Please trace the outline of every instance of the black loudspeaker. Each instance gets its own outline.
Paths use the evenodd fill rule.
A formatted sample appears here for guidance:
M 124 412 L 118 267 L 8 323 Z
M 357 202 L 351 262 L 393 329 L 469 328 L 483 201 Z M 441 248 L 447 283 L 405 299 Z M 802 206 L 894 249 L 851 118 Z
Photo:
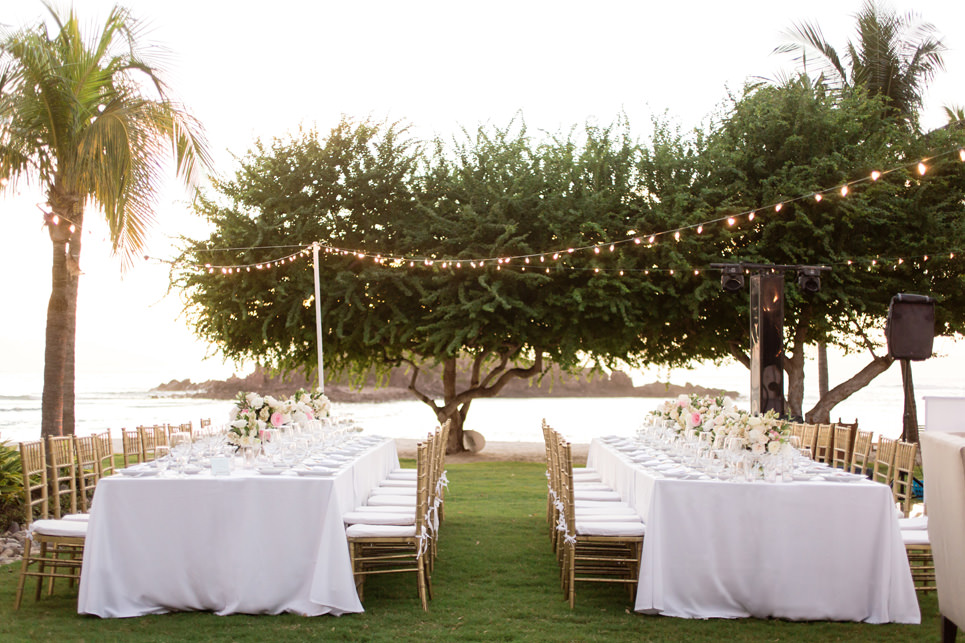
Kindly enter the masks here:
M 891 299 L 886 326 L 886 336 L 889 353 L 893 358 L 919 361 L 927 359 L 932 355 L 935 323 L 935 300 L 928 296 L 909 294 L 898 294 Z

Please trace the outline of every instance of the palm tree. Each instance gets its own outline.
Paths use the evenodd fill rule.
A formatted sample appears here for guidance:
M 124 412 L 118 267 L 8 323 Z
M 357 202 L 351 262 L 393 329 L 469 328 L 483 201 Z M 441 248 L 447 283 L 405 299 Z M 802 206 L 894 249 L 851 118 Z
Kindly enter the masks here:
M 10 187 L 20 179 L 35 181 L 45 190 L 49 212 L 44 215 L 53 251 L 52 284 L 47 316 L 41 436 L 73 433 L 73 363 L 77 289 L 82 232 L 86 207 L 96 207 L 106 218 L 114 253 L 122 258 L 122 268 L 129 267 L 144 245 L 146 231 L 154 220 L 153 206 L 166 166 L 166 155 L 172 154 L 176 174 L 192 187 L 200 170 L 211 164 L 200 126 L 170 96 L 157 61 L 157 50 L 140 46 L 141 25 L 127 10 L 115 5 L 99 33 L 85 38 L 73 9 L 64 17 L 46 4 L 56 30 L 52 36 L 44 23 L 5 34 L 0 41 L 0 182 Z
M 775 53 L 800 52 L 798 59 L 808 74 L 808 63 L 815 61 L 824 84 L 837 89 L 862 88 L 870 94 L 884 96 L 893 115 L 917 129 L 919 111 L 922 105 L 923 91 L 937 72 L 943 69 L 942 55 L 946 48 L 941 39 L 935 36 L 935 27 L 929 23 L 924 23 L 914 12 L 900 17 L 893 11 L 878 5 L 874 0 L 867 0 L 856 16 L 857 41 L 848 43 L 845 55 L 841 56 L 825 39 L 818 25 L 807 23 L 798 24 L 786 33 L 787 42 L 775 49 Z

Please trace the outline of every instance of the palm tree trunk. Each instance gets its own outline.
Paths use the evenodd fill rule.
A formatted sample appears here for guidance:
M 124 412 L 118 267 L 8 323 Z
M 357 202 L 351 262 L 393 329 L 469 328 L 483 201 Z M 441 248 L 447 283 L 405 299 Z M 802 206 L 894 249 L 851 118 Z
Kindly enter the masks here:
M 50 224 L 50 234 L 53 248 L 52 259 L 52 284 L 47 316 L 46 333 L 44 380 L 42 401 L 41 438 L 62 435 L 64 374 L 67 343 L 67 300 L 68 278 L 66 259 L 67 235 L 63 233 L 66 226 L 63 221 L 58 225 Z
M 75 208 L 75 214 L 74 219 L 77 223 L 75 231 L 71 235 L 67 249 L 67 279 L 66 344 L 63 389 L 62 429 L 63 435 L 75 435 L 75 358 L 77 303 L 80 276 L 79 261 L 81 246 L 82 212 L 76 212 L 80 208 Z

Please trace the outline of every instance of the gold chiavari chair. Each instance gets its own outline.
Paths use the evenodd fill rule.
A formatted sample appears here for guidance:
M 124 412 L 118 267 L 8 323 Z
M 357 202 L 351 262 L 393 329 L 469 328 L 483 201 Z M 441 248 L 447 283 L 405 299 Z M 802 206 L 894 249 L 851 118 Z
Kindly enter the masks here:
M 850 469 L 856 429 L 848 425 L 835 424 L 833 430 L 833 442 L 831 466 L 835 468 L 839 468 L 846 471 Z
M 873 445 L 873 433 L 870 431 L 857 430 L 852 454 L 850 471 L 853 473 L 858 473 L 862 475 L 868 475 L 869 466 L 872 462 L 871 456 Z
M 913 502 L 913 477 L 918 445 L 914 443 L 899 441 L 896 446 L 894 466 L 891 485 L 895 502 L 905 517 L 909 516 Z
M 813 424 L 804 424 L 802 431 L 801 445 L 801 449 L 813 459 L 814 457 L 815 443 L 817 435 L 817 425 Z
M 362 600 L 365 577 L 378 574 L 415 572 L 417 579 L 418 592 L 423 609 L 427 611 L 431 590 L 428 563 L 430 552 L 431 527 L 428 508 L 429 486 L 429 457 L 426 443 L 420 443 L 417 448 L 417 481 L 415 511 L 415 525 L 393 525 L 351 524 L 346 530 L 358 595 Z
M 94 435 L 81 437 L 73 436 L 73 448 L 77 469 L 77 487 L 80 509 L 83 513 L 89 511 L 95 487 L 99 479 L 100 473 L 99 459 L 97 449 L 97 439 Z
M 122 437 L 122 445 L 123 467 L 142 462 L 140 435 L 138 430 L 121 429 Z
M 151 426 L 137 426 L 139 442 L 140 456 L 139 462 L 147 462 L 154 459 L 157 444 L 155 430 L 159 427 Z
M 22 442 L 19 445 L 23 483 L 25 518 L 27 526 L 33 521 L 37 515 L 43 520 L 49 517 L 49 504 L 47 474 L 46 451 L 43 440 L 36 441 Z
M 65 513 L 77 514 L 77 469 L 74 457 L 72 436 L 48 436 L 47 452 L 50 468 L 48 475 L 48 480 L 50 487 L 49 495 L 52 501 L 54 518 L 60 519 Z M 69 507 L 65 511 L 64 503 Z
M 833 425 L 829 424 L 818 424 L 814 450 L 814 460 L 820 462 L 830 464 L 832 460 L 832 452 L 834 445 L 834 436 Z
M 113 475 L 115 471 L 114 445 L 111 437 L 110 430 L 94 435 L 96 442 L 98 458 L 98 477 L 101 478 L 108 476 Z
M 795 422 L 791 424 L 791 437 L 797 437 L 799 441 L 803 446 L 804 433 L 805 423 Z
M 613 522 L 577 520 L 572 467 L 572 457 L 570 444 L 564 440 L 561 445 L 561 484 L 565 534 L 561 546 L 563 553 L 563 588 L 571 609 L 575 606 L 575 587 L 577 582 L 597 582 L 625 584 L 633 597 L 637 585 L 645 528 L 643 522 L 625 521 Z
M 887 438 L 879 436 L 872 469 L 872 480 L 890 486 L 892 481 L 897 445 L 897 440 Z
M 76 520 L 48 519 L 48 485 L 46 449 L 43 441 L 21 443 L 20 448 L 26 506 L 25 511 L 28 527 L 15 599 L 14 610 L 20 607 L 27 578 L 37 578 L 36 600 L 40 600 L 44 578 L 48 580 L 48 595 L 52 594 L 55 578 L 67 578 L 73 584 L 80 576 L 87 525 L 87 520 Z M 53 442 L 57 453 L 53 455 L 50 471 L 56 471 L 63 440 Z M 40 519 L 34 519 L 34 509 L 40 507 Z M 65 438 L 70 445 L 71 437 Z M 70 459 L 73 460 L 71 447 Z

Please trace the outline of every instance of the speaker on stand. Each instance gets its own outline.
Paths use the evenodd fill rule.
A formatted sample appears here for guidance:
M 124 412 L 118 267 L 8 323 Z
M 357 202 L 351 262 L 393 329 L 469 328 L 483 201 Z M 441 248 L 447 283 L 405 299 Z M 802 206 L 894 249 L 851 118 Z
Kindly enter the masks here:
M 898 294 L 893 297 L 890 303 L 885 332 L 889 354 L 900 362 L 904 390 L 903 441 L 918 442 L 918 420 L 910 362 L 928 359 L 932 355 L 935 323 L 935 300 L 928 296 L 912 294 Z

